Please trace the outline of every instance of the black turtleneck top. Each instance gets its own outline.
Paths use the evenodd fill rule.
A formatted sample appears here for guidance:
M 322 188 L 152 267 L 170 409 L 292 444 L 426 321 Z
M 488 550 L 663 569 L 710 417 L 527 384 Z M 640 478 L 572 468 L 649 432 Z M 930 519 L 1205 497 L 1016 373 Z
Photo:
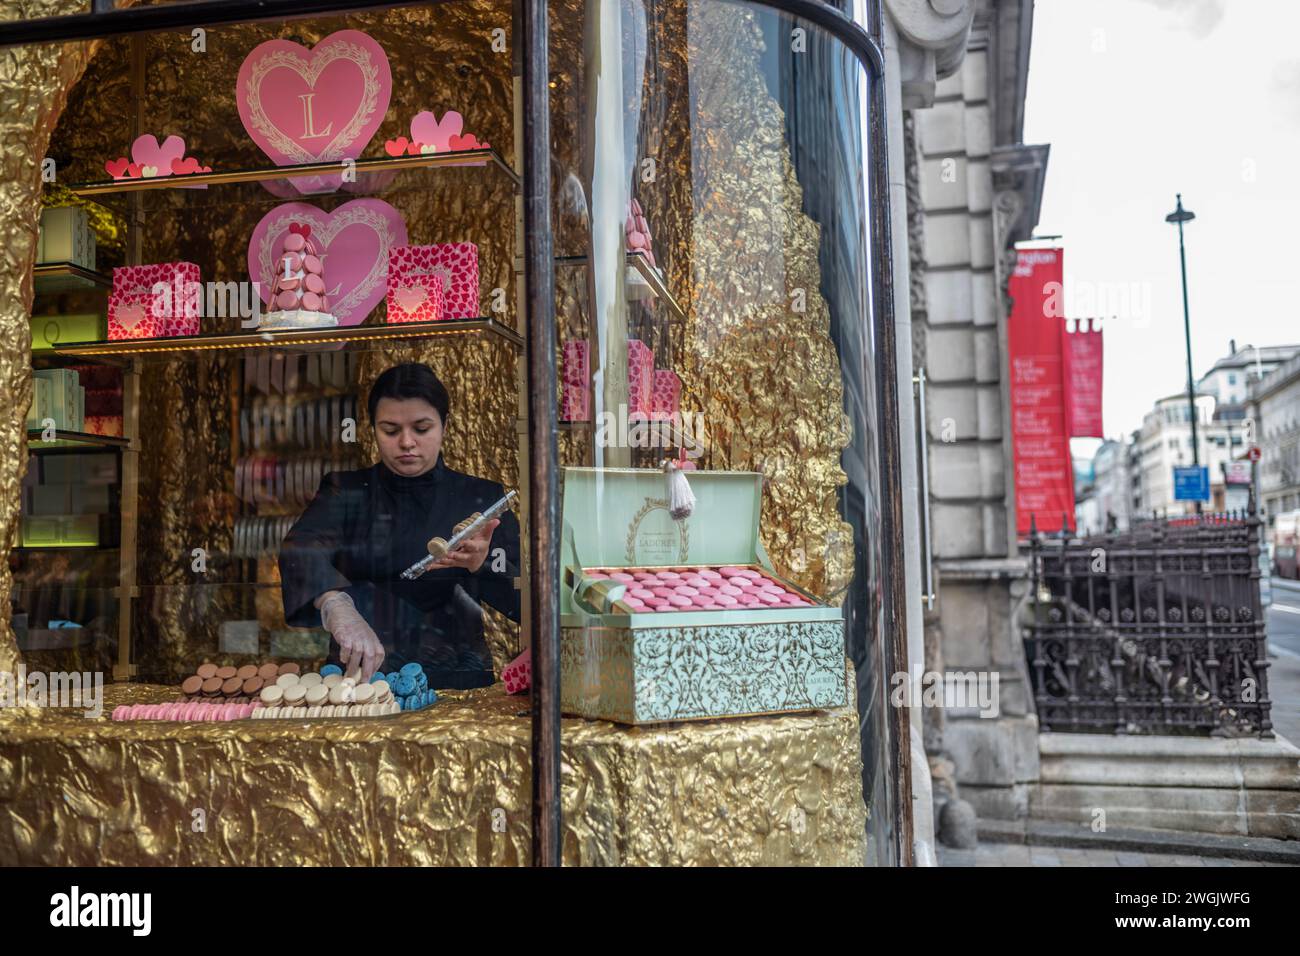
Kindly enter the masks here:
M 315 498 L 282 543 L 279 557 L 286 622 L 292 626 L 321 627 L 321 617 L 313 601 L 327 590 L 347 591 L 387 650 L 382 670 L 388 673 L 413 660 L 424 666 L 431 688 L 469 688 L 489 685 L 495 680 L 492 660 L 483 636 L 482 603 L 487 603 L 516 622 L 520 619 L 520 596 L 514 582 L 519 573 L 519 523 L 512 512 L 506 511 L 493 535 L 485 562 L 475 574 L 459 568 L 433 570 L 412 581 L 400 580 L 401 572 L 427 554 L 427 541 L 435 535 L 450 539 L 454 526 L 475 512 L 482 512 L 506 493 L 500 484 L 449 470 L 440 456 L 434 469 L 415 478 L 396 475 L 381 462 L 364 470 L 326 473 Z M 338 644 L 331 640 L 329 660 L 338 664 Z

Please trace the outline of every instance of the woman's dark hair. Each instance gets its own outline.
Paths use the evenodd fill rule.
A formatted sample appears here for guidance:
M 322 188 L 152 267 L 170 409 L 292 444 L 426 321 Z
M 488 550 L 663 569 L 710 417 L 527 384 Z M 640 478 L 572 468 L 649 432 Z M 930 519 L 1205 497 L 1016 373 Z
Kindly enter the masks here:
M 386 398 L 399 400 L 410 399 L 422 399 L 437 410 L 445 426 L 450 409 L 450 399 L 448 391 L 429 366 L 421 363 L 405 363 L 389 367 L 378 377 L 370 389 L 368 400 L 368 411 L 372 426 L 375 421 L 376 410 L 380 400 Z

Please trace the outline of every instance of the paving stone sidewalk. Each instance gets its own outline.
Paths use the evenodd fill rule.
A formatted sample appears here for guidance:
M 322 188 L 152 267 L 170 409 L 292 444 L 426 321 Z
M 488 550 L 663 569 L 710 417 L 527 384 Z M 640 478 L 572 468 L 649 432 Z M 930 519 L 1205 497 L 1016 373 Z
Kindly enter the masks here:
M 1288 864 L 1230 859 L 1217 857 L 1178 855 L 1096 849 L 1037 846 L 1009 843 L 982 842 L 975 850 L 956 850 L 940 846 L 937 856 L 940 866 L 967 867 L 998 867 L 1002 866 L 1023 867 L 1193 867 L 1288 866 Z

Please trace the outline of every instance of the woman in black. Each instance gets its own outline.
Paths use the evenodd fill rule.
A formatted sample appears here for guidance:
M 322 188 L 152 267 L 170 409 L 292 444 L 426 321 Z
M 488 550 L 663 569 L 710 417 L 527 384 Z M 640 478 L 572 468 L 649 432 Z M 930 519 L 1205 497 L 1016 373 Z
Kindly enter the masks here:
M 332 636 L 329 660 L 367 680 L 381 667 L 391 672 L 410 662 L 419 662 L 433 688 L 473 688 L 494 682 L 493 663 L 483 635 L 482 606 L 485 602 L 518 622 L 519 526 L 509 510 L 413 581 L 401 580 L 400 573 L 427 554 L 427 541 L 437 535 L 449 540 L 457 524 L 505 495 L 502 485 L 448 469 L 440 453 L 450 405 L 448 392 L 427 364 L 408 363 L 391 367 L 379 376 L 369 394 L 368 411 L 375 430 L 381 461 L 368 469 L 326 473 L 315 498 L 282 543 L 279 560 L 286 620 L 291 626 L 324 627 Z

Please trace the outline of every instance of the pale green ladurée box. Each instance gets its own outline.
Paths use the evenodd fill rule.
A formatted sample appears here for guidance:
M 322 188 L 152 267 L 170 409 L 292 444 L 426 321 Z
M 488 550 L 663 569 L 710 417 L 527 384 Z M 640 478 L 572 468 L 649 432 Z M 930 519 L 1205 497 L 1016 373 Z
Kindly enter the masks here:
M 569 468 L 564 471 L 561 594 L 561 707 L 568 714 L 632 724 L 804 711 L 843 706 L 848 702 L 843 612 L 776 575 L 759 539 L 762 476 L 749 472 L 689 472 L 688 477 L 697 500 L 693 515 L 679 522 L 669 516 L 665 476 L 658 470 Z M 661 568 L 732 565 L 760 570 L 814 602 L 814 606 L 648 613 L 601 613 L 600 609 L 621 597 L 621 587 L 585 577 L 584 568 Z

